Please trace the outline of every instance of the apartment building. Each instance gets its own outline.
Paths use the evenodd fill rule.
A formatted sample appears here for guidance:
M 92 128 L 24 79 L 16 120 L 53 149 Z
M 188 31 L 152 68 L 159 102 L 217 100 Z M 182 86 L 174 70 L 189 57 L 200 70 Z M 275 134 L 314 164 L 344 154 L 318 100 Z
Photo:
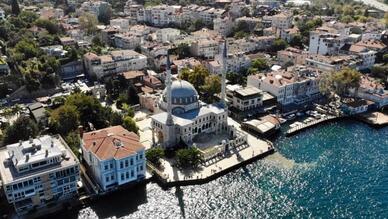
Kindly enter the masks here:
M 362 59 L 362 64 L 361 62 L 358 66 L 358 69 L 363 70 L 361 69 L 366 69 L 370 68 L 375 64 L 376 54 L 378 52 L 369 49 L 363 46 L 345 44 L 345 46 L 341 48 L 344 53 L 351 55 L 356 56 Z
M 296 48 L 290 47 L 286 48 L 277 52 L 277 59 L 279 62 L 279 64 L 284 65 L 287 63 L 291 63 L 295 65 L 304 65 L 308 56 L 308 52 Z
M 315 68 L 319 69 L 319 70 L 324 72 L 337 71 L 344 67 L 348 67 L 358 69 L 362 64 L 362 59 L 356 56 L 352 55 L 344 55 L 332 56 L 314 55 L 310 55 L 305 59 L 306 61 L 306 65 Z
M 6 198 L 19 215 L 25 214 L 34 209 L 38 209 L 46 206 L 64 202 L 77 196 L 77 183 L 79 180 L 79 162 L 66 143 L 59 135 L 49 136 L 51 135 L 44 135 L 36 138 L 8 145 L 0 151 L 0 174 Z
M 175 40 L 179 38 L 181 34 L 181 32 L 179 29 L 171 28 L 164 28 L 160 29 L 155 32 L 156 36 L 156 41 L 163 43 L 170 42 L 175 42 Z
M 103 1 L 96 0 L 98 1 L 92 0 L 94 1 L 90 0 L 82 3 L 80 7 L 77 11 L 77 14 L 88 13 L 95 15 L 97 17 L 99 17 L 101 13 L 102 13 L 110 9 L 111 9 L 111 5 L 107 2 Z
M 219 18 L 215 18 L 213 22 L 213 30 L 220 34 L 220 35 L 224 36 L 228 36 L 232 31 L 233 25 L 233 20 L 228 16 L 224 16 L 226 17 Z
M 89 75 L 98 79 L 102 78 L 102 77 L 124 72 L 134 70 L 140 70 L 144 69 L 147 65 L 147 57 L 143 55 L 132 50 L 119 50 L 115 51 L 111 51 L 109 55 L 103 55 L 99 56 L 93 53 L 86 53 L 83 58 L 85 66 L 85 70 Z
M 350 32 L 350 28 L 342 23 L 326 23 L 324 26 L 317 28 L 314 31 L 310 31 L 309 52 L 313 54 L 328 55 L 334 55 L 338 54 L 341 47 L 345 44 L 346 40 L 349 36 Z
M 226 61 L 226 72 L 232 72 L 237 73 L 244 69 L 248 69 L 250 67 L 251 63 L 251 62 L 250 58 L 246 55 L 242 53 L 237 53 L 233 54 L 229 53 L 227 56 Z M 210 72 L 216 74 L 220 74 L 223 72 L 222 65 L 222 59 L 221 54 L 217 54 L 214 60 L 213 61 L 209 61 L 206 66 Z
M 129 19 L 119 18 L 115 18 L 117 19 L 111 19 L 110 22 L 110 26 L 114 26 L 120 28 L 120 32 L 125 32 L 129 30 Z
M 249 87 L 244 87 L 237 85 L 228 85 L 226 89 L 227 89 L 226 95 L 230 106 L 232 107 L 236 110 L 241 112 L 248 111 L 253 111 L 257 110 L 262 106 L 262 102 L 263 92 L 259 89 L 255 87 L 247 86 Z
M 190 50 L 190 51 L 193 56 L 209 58 L 214 58 L 217 53 L 218 55 L 219 51 L 219 42 L 213 39 L 200 39 L 191 43 Z
M 318 70 L 305 67 L 306 66 L 294 66 L 284 70 L 276 71 L 269 73 L 252 75 L 248 76 L 247 82 L 247 86 L 250 86 L 258 88 L 263 91 L 265 91 L 277 97 L 277 102 L 283 106 L 292 104 L 299 106 L 307 103 L 314 100 L 320 96 L 319 87 L 319 75 Z
M 380 82 L 375 79 L 372 78 L 365 75 L 361 77 L 359 89 L 358 87 L 357 92 L 353 89 L 350 92 L 354 94 L 355 96 L 366 100 L 373 101 L 377 106 L 377 107 L 381 108 L 385 106 L 388 106 L 388 90 L 385 90 L 384 85 Z
M 145 150 L 144 146 L 139 141 L 139 136 L 132 132 L 130 132 L 121 126 L 114 126 L 94 131 L 83 134 L 81 146 L 83 157 L 89 168 L 95 180 L 104 192 L 116 189 L 118 187 L 131 182 L 135 182 L 144 178 L 146 169 Z
M 271 21 L 271 26 L 276 29 L 288 29 L 292 27 L 292 25 L 293 17 L 291 13 L 283 12 L 277 14 L 272 16 L 268 16 L 265 18 L 263 18 Z

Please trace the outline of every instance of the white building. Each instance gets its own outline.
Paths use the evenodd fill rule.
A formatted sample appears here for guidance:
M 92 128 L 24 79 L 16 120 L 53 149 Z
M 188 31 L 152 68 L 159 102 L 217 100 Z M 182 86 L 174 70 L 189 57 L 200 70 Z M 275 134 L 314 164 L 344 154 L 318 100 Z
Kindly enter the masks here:
M 101 13 L 103 13 L 107 11 L 107 10 L 111 10 L 111 6 L 108 2 L 102 1 L 98 1 L 100 0 L 95 1 L 90 0 L 82 3 L 80 8 L 77 10 L 78 14 L 81 14 L 86 12 L 94 15 L 97 17 L 99 17 Z
M 319 73 L 314 69 L 309 69 L 302 66 L 295 66 L 287 70 L 289 71 L 275 71 L 270 73 L 264 74 L 249 75 L 247 81 L 247 86 L 252 86 L 260 89 L 260 90 L 268 92 L 273 95 L 277 97 L 277 101 L 282 105 L 287 105 L 291 104 L 300 105 L 304 104 L 317 98 L 320 96 L 319 87 Z
M 313 54 L 328 55 L 333 55 L 338 54 L 341 47 L 345 44 L 346 40 L 349 36 L 350 32 L 350 28 L 343 24 L 339 23 L 328 23 L 321 27 L 320 27 L 313 31 L 310 31 L 309 52 Z
M 293 18 L 292 14 L 285 12 L 281 12 L 281 13 L 271 16 L 265 18 L 263 19 L 271 20 L 271 26 L 276 29 L 288 29 L 292 27 L 292 24 Z
M 91 76 L 93 76 L 99 79 L 106 76 L 123 72 L 135 70 L 140 70 L 144 69 L 147 65 L 147 57 L 143 55 L 132 50 L 119 50 L 115 51 L 111 51 L 110 55 L 105 55 L 99 56 L 93 53 L 86 53 L 84 56 L 84 61 L 86 72 Z
M 173 42 L 180 37 L 181 32 L 179 29 L 171 28 L 164 28 L 156 31 L 156 40 L 159 42 L 164 43 L 169 42 Z
M 246 55 L 242 53 L 238 53 L 236 54 L 228 54 L 227 58 L 226 59 L 226 72 L 230 72 L 237 73 L 245 69 L 245 70 L 249 68 L 251 64 L 251 62 L 250 58 Z M 222 59 L 221 54 L 216 55 L 216 56 L 214 61 L 208 61 L 207 66 L 208 70 L 212 73 L 218 74 L 222 73 L 223 69 L 222 68 Z
M 81 148 L 82 148 L 83 158 L 86 162 L 94 177 L 94 178 L 103 191 L 113 190 L 122 185 L 143 179 L 145 176 L 146 165 L 145 154 L 145 148 L 139 141 L 139 136 L 132 132 L 128 131 L 121 126 L 115 126 L 90 132 L 83 134 Z
M 45 135 L 37 138 L 8 145 L 0 151 L 0 174 L 5 194 L 8 201 L 15 209 L 18 214 L 24 214 L 33 209 L 45 207 L 50 204 L 60 203 L 77 196 L 77 183 L 79 179 L 79 161 L 69 148 L 64 140 L 59 135 L 53 136 Z
M 118 18 L 110 20 L 110 26 L 112 26 L 119 27 L 121 32 L 125 32 L 129 30 L 129 20 L 127 19 L 121 18 Z
M 218 32 L 218 33 L 223 36 L 227 36 L 232 32 L 233 24 L 233 20 L 228 16 L 226 16 L 222 18 L 218 18 L 214 19 L 213 23 L 213 27 L 214 31 Z
M 217 53 L 218 55 L 219 51 L 219 42 L 213 39 L 201 39 L 193 42 L 192 43 L 190 49 L 191 54 L 194 56 L 199 56 L 207 58 L 214 58 Z
M 352 92 L 351 93 L 355 94 L 355 96 L 366 100 L 372 101 L 376 103 L 377 107 L 381 108 L 385 106 L 388 106 L 388 90 L 384 90 L 384 85 L 379 82 L 376 80 L 370 77 L 362 75 L 360 83 L 360 86 L 357 91 L 356 93 L 354 89 L 350 91 Z
M 258 109 L 262 106 L 262 102 L 263 94 L 261 90 L 255 87 L 247 86 L 249 87 L 233 86 L 227 85 L 227 98 L 229 102 L 229 105 L 241 112 L 248 111 L 253 111 Z

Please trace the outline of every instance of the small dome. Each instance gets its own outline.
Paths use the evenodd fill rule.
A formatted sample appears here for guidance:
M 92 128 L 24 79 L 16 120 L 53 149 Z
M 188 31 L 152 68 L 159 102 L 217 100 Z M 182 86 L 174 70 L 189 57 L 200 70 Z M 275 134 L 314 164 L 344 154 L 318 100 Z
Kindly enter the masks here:
M 172 82 L 171 90 L 172 96 L 171 94 L 172 100 L 172 104 L 176 104 L 183 105 L 192 103 L 197 101 L 198 94 L 196 90 L 192 84 L 184 80 L 176 80 Z M 166 88 L 163 93 L 164 99 L 166 94 L 167 90 Z

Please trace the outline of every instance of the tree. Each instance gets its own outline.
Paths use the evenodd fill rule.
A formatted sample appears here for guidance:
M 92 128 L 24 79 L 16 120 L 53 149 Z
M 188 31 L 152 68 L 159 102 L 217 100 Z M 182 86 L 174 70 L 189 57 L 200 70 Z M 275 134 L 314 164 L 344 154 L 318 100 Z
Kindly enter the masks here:
M 20 140 L 28 140 L 30 137 L 33 138 L 37 136 L 39 132 L 38 125 L 28 117 L 26 116 L 21 116 L 10 126 L 5 130 L 5 134 L 4 137 L 3 142 L 5 145 L 15 143 L 19 141 Z
M 111 22 L 110 21 L 112 14 L 112 10 L 110 6 L 103 6 L 105 7 L 100 7 L 99 15 L 98 17 L 98 21 L 105 24 L 106 25 L 107 25 Z
M 348 68 L 344 68 L 339 71 L 330 73 L 322 74 L 321 79 L 320 77 L 319 88 L 321 93 L 331 96 L 334 92 L 335 93 L 340 96 L 342 96 L 348 93 L 349 89 L 353 89 L 357 90 L 360 85 L 361 75 L 361 73 L 354 69 Z
M 89 13 L 85 13 L 79 17 L 79 21 L 81 29 L 82 29 L 88 33 L 86 34 L 94 34 L 97 30 L 97 26 L 98 22 L 97 17 Z
M 251 67 L 257 69 L 257 71 L 260 71 L 267 70 L 269 67 L 266 60 L 262 58 L 258 58 L 254 60 L 253 61 Z
M 58 34 L 60 31 L 59 26 L 54 22 L 50 20 L 44 19 L 39 19 L 35 21 L 35 24 L 39 27 L 44 28 L 51 34 Z
M 137 134 L 138 134 L 138 130 L 139 130 L 138 126 L 137 126 L 135 121 L 130 117 L 128 116 L 127 115 L 124 119 L 122 126 L 129 131 L 133 132 Z
M 303 40 L 301 35 L 299 34 L 296 35 L 292 38 L 290 42 L 290 46 L 299 48 L 303 48 Z
M 345 15 L 347 16 L 343 16 L 341 19 L 341 22 L 349 24 L 347 23 L 350 23 L 354 21 L 354 20 L 352 16 L 348 15 Z
M 160 147 L 155 147 L 148 149 L 145 154 L 147 160 L 154 164 L 154 165 L 159 166 L 160 164 L 160 158 L 164 157 L 164 150 Z
M 182 80 L 185 80 L 189 82 L 198 90 L 200 90 L 200 88 L 205 82 L 206 77 L 209 76 L 209 72 L 205 67 L 201 65 L 198 65 L 193 68 L 194 69 L 183 68 L 179 76 Z
M 210 76 L 206 77 L 205 82 L 203 86 L 201 86 L 201 91 L 206 94 L 206 97 L 209 98 L 209 101 L 212 101 L 214 97 L 214 95 L 221 92 L 221 80 L 219 76 L 214 74 L 212 75 L 208 75 Z
M 112 112 L 110 118 L 110 125 L 113 126 L 120 125 L 122 124 L 124 120 L 123 121 L 123 116 L 118 112 Z
M 12 12 L 13 15 L 19 15 L 20 13 L 20 9 L 19 4 L 17 0 L 11 0 L 11 4 Z
M 199 150 L 193 147 L 189 147 L 191 148 L 183 149 L 179 149 L 176 153 L 176 160 L 179 167 L 184 168 L 197 168 L 200 163 L 201 163 L 202 159 L 201 155 Z
M 384 22 L 386 27 L 388 27 L 388 13 L 387 11 L 384 15 Z
M 181 59 L 188 57 L 190 57 L 190 46 L 186 43 L 182 43 L 178 45 L 176 49 L 176 55 L 178 55 L 178 58 Z
M 64 139 L 67 144 L 76 156 L 79 157 L 80 153 L 79 152 L 81 142 L 80 137 L 77 132 L 70 132 Z
M 96 129 L 104 128 L 108 125 L 109 121 L 110 113 L 111 113 L 108 108 L 104 108 L 101 104 L 95 97 L 91 96 L 81 93 L 74 93 L 67 97 L 64 105 L 72 105 L 76 107 L 80 117 L 80 124 L 86 127 L 91 123 L 93 124 Z
M 281 39 L 275 39 L 272 45 L 271 46 L 270 50 L 273 52 L 275 52 L 285 49 L 287 46 L 287 42 L 285 40 Z
M 52 129 L 64 136 L 66 136 L 68 133 L 77 129 L 79 125 L 79 114 L 77 108 L 73 105 L 67 105 L 69 104 L 61 106 L 50 113 L 49 124 Z

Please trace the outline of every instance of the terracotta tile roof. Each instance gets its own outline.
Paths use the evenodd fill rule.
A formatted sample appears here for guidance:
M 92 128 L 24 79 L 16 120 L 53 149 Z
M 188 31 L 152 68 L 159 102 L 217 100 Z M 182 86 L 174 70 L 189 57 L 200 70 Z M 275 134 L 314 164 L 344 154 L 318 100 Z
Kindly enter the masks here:
M 141 71 L 128 71 L 123 73 L 122 73 L 125 79 L 129 80 L 132 79 L 146 75 Z
M 121 159 L 135 154 L 139 151 L 144 150 L 144 146 L 139 142 L 139 136 L 132 132 L 130 132 L 121 126 L 114 126 L 94 131 L 83 134 L 83 140 L 84 148 L 94 154 L 101 160 L 117 159 Z

